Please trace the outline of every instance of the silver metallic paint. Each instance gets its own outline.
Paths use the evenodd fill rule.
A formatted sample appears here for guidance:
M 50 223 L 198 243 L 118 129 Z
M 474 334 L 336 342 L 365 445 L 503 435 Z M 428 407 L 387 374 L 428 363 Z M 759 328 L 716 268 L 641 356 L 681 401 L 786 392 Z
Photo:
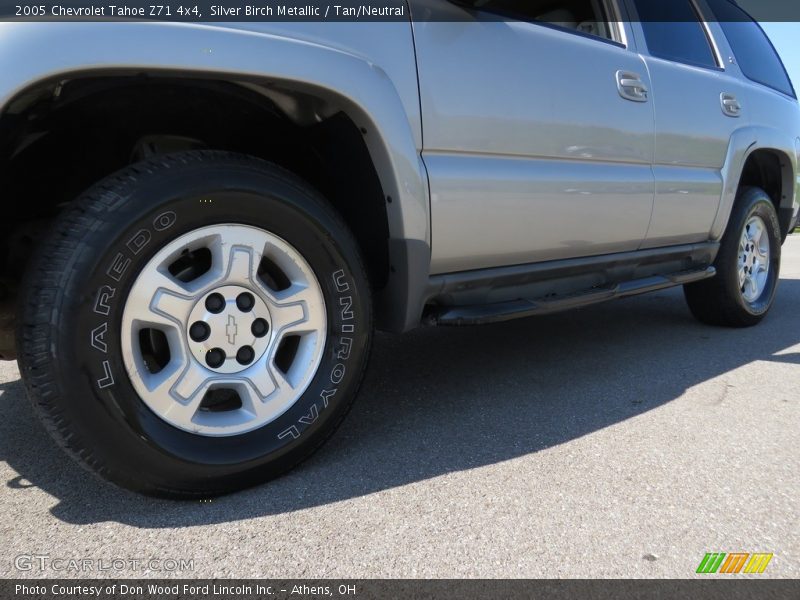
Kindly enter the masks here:
M 752 152 L 765 148 L 780 156 L 784 168 L 781 207 L 799 209 L 800 112 L 797 101 L 745 78 L 731 57 L 731 50 L 716 22 L 707 26 L 724 71 L 674 65 L 648 56 L 639 25 L 619 23 L 624 47 L 529 23 L 417 23 L 240 23 L 218 24 L 134 23 L 0 23 L 0 106 L 4 111 L 19 93 L 40 82 L 94 73 L 163 72 L 212 77 L 309 92 L 344 112 L 367 131 L 365 139 L 387 195 L 394 199 L 387 207 L 391 239 L 432 248 L 430 273 L 436 273 L 720 239 L 725 230 L 743 166 Z M 627 102 L 617 93 L 615 75 L 619 69 L 637 73 L 650 90 L 648 102 Z M 722 115 L 719 94 L 734 93 L 743 105 L 742 117 L 735 119 Z
M 388 209 L 391 237 L 429 242 L 428 190 L 420 155 L 421 134 L 412 33 L 408 23 L 279 24 L 254 22 L 231 25 L 168 23 L 5 23 L 0 23 L 0 107 L 5 105 L 28 86 L 52 78 L 66 79 L 85 73 L 158 71 L 271 83 L 309 91 L 345 111 L 358 125 L 367 128 L 365 139 L 387 195 L 397 199 Z
M 653 102 L 632 102 L 621 97 L 617 88 L 617 71 L 637 73 L 648 88 L 651 84 L 643 60 L 625 47 L 536 24 L 517 22 L 414 23 L 419 70 L 425 147 L 423 152 L 431 187 L 432 256 L 431 273 L 436 273 L 638 249 L 645 236 L 653 205 L 654 183 L 650 169 L 654 147 Z

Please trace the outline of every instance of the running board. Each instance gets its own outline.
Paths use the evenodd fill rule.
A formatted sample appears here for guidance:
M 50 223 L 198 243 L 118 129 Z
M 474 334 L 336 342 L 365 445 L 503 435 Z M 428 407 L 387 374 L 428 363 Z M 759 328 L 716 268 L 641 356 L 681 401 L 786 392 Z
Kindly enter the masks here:
M 431 314 L 428 321 L 435 325 L 448 326 L 474 325 L 500 322 L 529 316 L 549 314 L 594 304 L 617 298 L 621 298 L 664 289 L 713 277 L 716 273 L 715 268 L 710 266 L 704 269 L 683 271 L 670 274 L 653 276 L 594 288 L 573 294 L 533 300 L 525 299 L 481 305 L 443 307 L 440 312 Z

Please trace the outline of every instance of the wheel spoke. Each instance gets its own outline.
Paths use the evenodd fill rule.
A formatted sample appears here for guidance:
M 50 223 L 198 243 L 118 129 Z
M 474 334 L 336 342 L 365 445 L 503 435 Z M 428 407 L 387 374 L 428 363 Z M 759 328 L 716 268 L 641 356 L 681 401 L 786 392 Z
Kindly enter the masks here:
M 279 293 L 272 293 L 270 311 L 273 321 L 273 328 L 277 334 L 298 333 L 309 331 L 316 331 L 324 327 L 324 307 L 321 301 L 321 296 L 306 286 L 296 284 Z
M 170 392 L 182 400 L 188 400 L 196 396 L 205 385 L 208 380 L 208 372 L 204 368 L 192 361 L 189 361 L 188 366 L 181 374 L 171 389 Z
M 211 245 L 216 277 L 214 283 L 237 284 L 250 286 L 256 283 L 258 266 L 266 243 L 266 239 L 262 231 L 251 228 L 235 228 L 235 234 L 227 226 Z
M 257 418 L 276 417 L 276 407 L 282 406 L 294 396 L 294 388 L 284 375 L 275 365 L 270 362 L 265 364 L 261 364 L 257 374 L 253 375 L 248 375 L 246 383 L 239 391 L 244 409 Z
M 176 401 L 163 413 L 167 417 L 183 424 L 185 428 L 192 429 L 192 424 L 203 399 L 203 394 L 198 394 L 185 403 L 181 403 Z
M 252 415 L 255 419 L 262 419 L 276 416 L 273 411 L 272 405 L 275 399 L 274 397 L 268 399 L 261 396 L 260 392 L 255 388 L 254 384 L 246 384 L 239 389 L 239 395 L 242 402 L 242 408 Z
M 126 311 L 135 319 L 145 323 L 178 327 L 182 326 L 191 310 L 195 297 L 182 287 L 179 282 L 164 274 L 154 269 L 142 280 L 138 280 L 131 290 L 126 305 Z
M 166 377 L 152 376 L 148 378 L 152 387 L 151 392 L 148 396 L 148 406 L 158 414 L 180 424 L 185 427 L 190 427 L 194 416 L 202 402 L 207 381 L 207 375 L 202 368 L 190 361 L 187 367 L 183 369 L 177 369 Z
M 286 377 L 275 365 L 271 360 L 269 366 L 269 370 L 271 375 L 277 383 L 278 388 L 284 391 L 287 390 L 293 390 L 295 387 Z
M 155 293 L 150 307 L 151 311 L 157 314 L 168 318 L 181 327 L 185 324 L 194 304 L 194 298 L 180 295 L 164 289 L 158 289 Z
M 278 388 L 279 384 L 272 375 L 268 361 L 264 359 L 249 369 L 246 374 L 247 379 L 253 388 L 258 397 L 262 399 L 266 398 L 275 392 Z
M 749 286 L 750 290 L 750 295 L 752 300 L 755 300 L 758 294 L 759 288 L 758 290 L 758 285 L 756 277 L 751 273 L 748 279 Z
M 751 225 L 751 239 L 757 248 L 760 244 L 763 233 L 763 228 L 758 221 L 753 221 Z
M 756 254 L 759 258 L 764 260 L 768 260 L 769 256 L 769 241 L 767 236 L 763 236 L 760 242 L 756 246 Z
M 254 251 L 244 247 L 236 246 L 231 248 L 228 254 L 226 283 L 236 282 L 243 284 L 251 284 L 255 277 L 255 269 L 254 265 L 257 261 L 254 260 Z
M 301 303 L 292 304 L 275 307 L 271 307 L 271 314 L 273 318 L 273 330 L 276 335 L 282 335 L 290 331 L 297 330 L 298 327 L 305 325 L 308 319 L 305 304 Z
M 237 389 L 242 403 L 242 409 L 251 415 L 251 418 L 257 418 L 266 412 L 266 403 L 252 383 L 247 383 Z

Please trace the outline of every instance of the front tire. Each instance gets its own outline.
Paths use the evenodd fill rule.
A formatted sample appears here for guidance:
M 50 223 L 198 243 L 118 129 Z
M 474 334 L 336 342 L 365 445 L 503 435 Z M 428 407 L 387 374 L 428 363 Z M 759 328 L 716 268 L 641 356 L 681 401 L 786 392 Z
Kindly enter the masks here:
M 308 456 L 333 433 L 353 401 L 365 369 L 372 333 L 370 293 L 356 242 L 340 218 L 314 190 L 292 174 L 255 158 L 220 152 L 186 152 L 139 163 L 97 184 L 61 215 L 30 266 L 19 333 L 20 367 L 33 405 L 49 431 L 80 463 L 116 484 L 146 494 L 175 497 L 205 497 L 237 490 L 278 476 Z
M 727 229 L 723 237 L 715 263 L 717 275 L 713 278 L 685 285 L 684 293 L 691 312 L 699 320 L 707 324 L 735 327 L 749 327 L 757 324 L 765 317 L 773 303 L 779 278 L 781 243 L 780 227 L 774 205 L 766 192 L 758 188 L 743 188 L 737 196 Z

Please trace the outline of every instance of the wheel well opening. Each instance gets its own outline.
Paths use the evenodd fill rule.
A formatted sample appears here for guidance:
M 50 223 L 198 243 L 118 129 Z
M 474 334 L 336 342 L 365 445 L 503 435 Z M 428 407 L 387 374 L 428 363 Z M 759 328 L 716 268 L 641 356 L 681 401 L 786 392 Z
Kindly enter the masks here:
M 210 80 L 164 75 L 126 74 L 48 82 L 20 94 L 0 117 L 0 187 L 5 198 L 6 217 L 0 227 L 0 280 L 19 280 L 37 238 L 61 209 L 98 180 L 144 157 L 188 149 L 205 148 L 238 152 L 269 160 L 297 174 L 319 190 L 342 216 L 358 242 L 373 289 L 385 287 L 389 272 L 388 243 L 389 234 L 385 195 L 360 127 L 341 109 L 303 92 L 292 93 L 276 85 L 259 85 L 249 82 Z
M 740 182 L 740 187 L 758 187 L 764 190 L 773 202 L 778 216 L 783 237 L 787 235 L 792 215 L 791 199 L 787 199 L 786 193 L 787 187 L 784 180 L 787 173 L 788 159 L 780 153 L 772 150 L 761 149 L 753 152 L 748 158 L 744 166 Z

